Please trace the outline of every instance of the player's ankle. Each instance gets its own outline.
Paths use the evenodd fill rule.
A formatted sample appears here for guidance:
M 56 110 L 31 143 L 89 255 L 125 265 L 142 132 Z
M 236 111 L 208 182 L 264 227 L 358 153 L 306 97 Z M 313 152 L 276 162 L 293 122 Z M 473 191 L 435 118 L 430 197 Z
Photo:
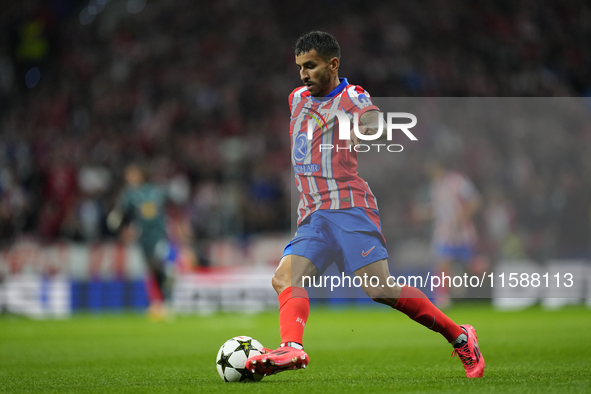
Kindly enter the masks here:
M 303 350 L 303 345 L 297 342 L 293 342 L 289 341 L 291 342 L 285 342 L 281 343 L 280 347 L 291 347 L 296 349 Z
M 467 333 L 462 333 L 453 341 L 449 343 L 455 348 L 459 348 L 462 347 L 467 343 L 468 339 Z

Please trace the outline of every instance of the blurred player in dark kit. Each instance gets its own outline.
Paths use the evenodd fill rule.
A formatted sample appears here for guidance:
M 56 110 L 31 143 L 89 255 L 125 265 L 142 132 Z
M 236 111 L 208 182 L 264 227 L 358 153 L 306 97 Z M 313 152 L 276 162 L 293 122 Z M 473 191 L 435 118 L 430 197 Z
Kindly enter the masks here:
M 167 196 L 166 190 L 146 181 L 146 172 L 137 164 L 130 164 L 125 168 L 124 175 L 126 184 L 113 211 L 108 216 L 108 224 L 111 229 L 120 229 L 125 241 L 137 240 L 139 246 L 143 253 L 148 269 L 148 276 L 146 280 L 146 288 L 150 304 L 147 315 L 154 320 L 162 320 L 165 315 L 165 302 L 169 297 L 172 266 L 168 266 L 166 258 L 169 252 L 170 245 L 167 238 L 165 219 Z

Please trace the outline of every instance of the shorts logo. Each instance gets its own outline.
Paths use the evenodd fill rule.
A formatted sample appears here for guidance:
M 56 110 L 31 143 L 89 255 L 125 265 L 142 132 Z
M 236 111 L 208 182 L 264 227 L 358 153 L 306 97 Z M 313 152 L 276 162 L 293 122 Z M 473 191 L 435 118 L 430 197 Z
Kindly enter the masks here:
M 376 247 L 374 246 L 371 248 L 367 251 L 368 252 L 362 251 L 362 256 L 365 257 Z

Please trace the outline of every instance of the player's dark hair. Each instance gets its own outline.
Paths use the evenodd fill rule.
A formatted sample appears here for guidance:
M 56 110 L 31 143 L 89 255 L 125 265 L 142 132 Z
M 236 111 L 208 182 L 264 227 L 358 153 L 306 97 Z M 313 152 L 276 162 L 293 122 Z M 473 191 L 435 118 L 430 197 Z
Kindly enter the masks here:
M 307 53 L 313 49 L 327 62 L 331 59 L 335 57 L 340 60 L 340 47 L 336 39 L 330 34 L 325 32 L 314 30 L 299 37 L 295 44 L 295 54 L 296 56 Z
M 443 168 L 445 170 L 457 170 L 457 162 L 458 158 L 456 156 L 449 153 L 436 152 L 430 155 L 426 162 L 431 165 L 436 165 Z
M 150 173 L 149 169 L 146 163 L 138 161 L 133 161 L 128 163 L 125 167 L 125 171 L 128 169 L 133 168 L 138 170 L 141 174 L 144 182 L 148 182 L 149 181 Z

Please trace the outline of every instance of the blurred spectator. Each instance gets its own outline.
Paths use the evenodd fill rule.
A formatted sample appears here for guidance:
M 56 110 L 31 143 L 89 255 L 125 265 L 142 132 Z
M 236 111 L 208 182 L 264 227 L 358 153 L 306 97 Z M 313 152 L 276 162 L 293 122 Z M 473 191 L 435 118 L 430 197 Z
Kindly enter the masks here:
M 556 213 L 556 236 L 555 255 L 559 258 L 582 259 L 589 259 L 591 256 L 591 195 L 588 184 L 581 182 L 580 176 L 577 176 L 578 170 L 567 170 L 560 174 L 559 183 L 556 189 L 552 195 Z
M 488 194 L 483 210 L 484 231 L 486 235 L 486 250 L 492 259 L 496 259 L 503 246 L 508 240 L 514 236 L 514 223 L 516 214 L 513 205 L 508 201 L 506 196 L 502 190 L 498 188 L 493 188 Z
M 111 207 L 122 184 L 121 174 L 127 161 L 138 160 L 155 162 L 163 179 L 182 172 L 187 177 L 173 187 L 191 194 L 184 205 L 195 235 L 202 238 L 226 236 L 244 237 L 263 231 L 289 231 L 288 193 L 289 163 L 287 94 L 300 83 L 294 70 L 293 42 L 304 31 L 321 27 L 336 35 L 348 60 L 341 73 L 368 90 L 374 96 L 582 96 L 591 93 L 591 4 L 579 1 L 533 0 L 481 2 L 429 0 L 425 2 L 372 2 L 369 7 L 353 1 L 340 2 L 336 16 L 333 0 L 315 2 L 315 12 L 293 21 L 303 13 L 298 3 L 216 1 L 158 0 L 148 2 L 125 0 L 79 2 L 28 0 L 5 4 L 0 15 L 0 207 L 0 239 L 3 243 L 21 235 L 35 234 L 49 240 L 61 237 L 84 240 L 100 240 L 113 235 L 104 229 L 105 207 Z M 566 217 L 577 218 L 582 230 L 588 214 L 588 192 L 591 176 L 591 125 L 577 125 L 569 138 L 536 134 L 535 124 L 517 133 L 483 127 L 460 127 L 455 132 L 440 131 L 460 159 L 460 167 L 482 191 L 502 187 L 506 202 L 512 206 L 523 246 L 530 254 L 536 250 L 544 254 L 581 254 L 582 232 L 577 246 L 565 244 L 570 235 Z M 405 218 L 421 177 L 421 164 L 411 159 L 395 172 L 401 184 L 400 201 L 383 205 L 395 212 L 384 217 Z M 556 172 L 556 163 L 584 158 L 576 178 L 583 184 L 579 187 Z M 485 223 L 496 246 L 506 229 L 507 220 L 490 215 Z M 496 196 L 483 195 L 490 212 L 506 212 Z M 384 231 L 404 238 L 405 230 Z M 402 218 L 392 225 L 407 225 Z

